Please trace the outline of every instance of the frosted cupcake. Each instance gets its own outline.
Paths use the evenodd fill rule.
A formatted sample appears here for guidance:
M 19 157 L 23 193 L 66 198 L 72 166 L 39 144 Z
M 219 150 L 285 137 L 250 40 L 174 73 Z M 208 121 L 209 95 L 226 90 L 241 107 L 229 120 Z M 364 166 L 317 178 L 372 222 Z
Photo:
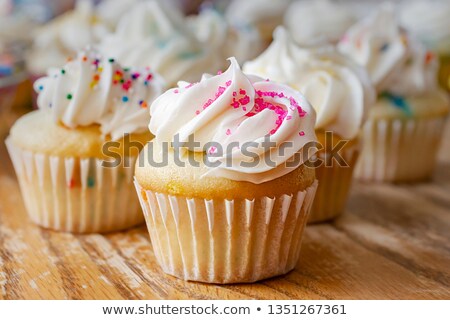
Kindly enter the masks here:
M 376 13 L 352 27 L 339 45 L 340 51 L 367 68 L 370 75 L 379 92 L 378 100 L 369 113 L 369 118 L 364 127 L 364 147 L 355 174 L 358 178 L 368 181 L 416 181 L 429 178 L 433 171 L 442 132 L 449 109 L 449 103 L 445 92 L 439 89 L 436 82 L 437 62 L 434 54 L 426 50 L 422 44 L 417 41 L 400 28 L 390 6 L 383 6 Z
M 338 4 L 329 0 L 324 0 L 306 1 L 302 0 L 293 2 L 288 8 L 284 17 L 284 24 L 287 29 L 296 43 L 302 46 L 310 47 L 337 43 L 351 25 L 352 26 L 356 20 L 354 14 L 346 7 L 341 4 Z
M 422 1 L 409 1 L 400 7 L 400 21 L 403 27 L 419 38 L 429 49 L 437 53 L 440 61 L 439 82 L 446 90 L 450 91 L 450 5 L 450 1 L 442 0 Z
M 158 76 L 147 70 L 132 70 L 121 68 L 113 59 L 106 59 L 91 51 L 79 53 L 77 58 L 61 68 L 50 70 L 48 76 L 40 79 L 35 84 L 35 89 L 39 91 L 38 104 L 40 109 L 24 116 L 15 123 L 6 142 L 18 178 L 26 208 L 31 219 L 40 226 L 57 230 L 81 233 L 114 231 L 134 226 L 144 222 L 133 190 L 132 181 L 135 160 L 139 151 L 152 137 L 146 129 L 149 119 L 147 108 L 163 89 Z
M 352 179 L 353 170 L 360 151 L 359 136 L 367 108 L 374 102 L 374 92 L 367 75 L 364 70 L 353 65 L 330 47 L 312 50 L 297 46 L 284 28 L 279 27 L 274 34 L 274 41 L 268 49 L 258 58 L 245 64 L 244 71 L 250 74 L 254 74 L 271 80 L 285 83 L 304 94 L 317 113 L 317 120 L 315 128 L 318 139 L 322 146 L 321 151 L 317 154 L 324 164 L 315 169 L 319 185 L 316 197 L 309 220 L 311 222 L 322 222 L 336 217 L 344 211 L 345 206 Z M 339 163 L 332 160 L 331 155 L 332 145 L 336 145 L 343 140 L 347 142 L 338 153 L 345 163 Z M 327 131 L 332 134 L 332 142 L 327 135 Z
M 159 1 L 154 0 L 145 2 L 139 2 L 128 11 L 120 20 L 115 33 L 104 38 L 98 46 L 100 51 L 113 57 L 126 66 L 134 66 L 141 67 L 150 66 L 163 77 L 169 86 L 174 86 L 179 80 L 192 81 L 199 79 L 204 72 L 215 73 L 223 67 L 223 59 L 208 45 L 204 45 L 197 40 L 195 36 L 185 25 L 185 19 L 177 9 Z
M 272 35 L 275 28 L 283 23 L 283 17 L 285 12 L 292 0 L 279 0 L 275 1 L 265 0 L 264 1 L 258 0 L 247 0 L 245 1 L 233 0 L 228 7 L 225 14 L 227 20 L 231 25 L 244 27 L 247 26 L 252 26 L 258 29 L 259 32 L 266 45 L 270 44 L 272 40 Z
M 243 74 L 233 57 L 229 69 L 220 75 L 204 77 L 199 83 L 180 83 L 179 87 L 167 91 L 153 103 L 150 110 L 152 117 L 149 128 L 156 138 L 142 151 L 136 171 L 136 185 L 146 219 L 156 257 L 164 272 L 182 279 L 213 283 L 252 282 L 287 273 L 297 265 L 302 236 L 317 185 L 313 168 L 307 165 L 309 148 L 315 141 L 314 129 L 315 113 L 304 97 L 298 92 L 286 86 Z M 172 142 L 178 145 L 177 140 L 184 145 L 180 152 L 170 146 Z M 271 148 L 264 148 L 262 142 L 269 138 L 273 144 Z M 159 164 L 164 157 L 168 161 L 159 165 L 149 164 L 150 159 Z M 198 144 L 185 144 L 190 140 Z
M 188 16 L 187 21 L 188 25 L 198 40 L 217 54 L 217 56 L 222 57 L 222 61 L 226 61 L 227 58 L 233 56 L 241 63 L 254 58 L 260 54 L 264 49 L 264 43 L 257 29 L 249 25 L 245 27 L 239 26 L 234 26 L 228 23 L 226 19 L 218 12 L 212 9 L 206 9 L 201 11 L 198 15 Z

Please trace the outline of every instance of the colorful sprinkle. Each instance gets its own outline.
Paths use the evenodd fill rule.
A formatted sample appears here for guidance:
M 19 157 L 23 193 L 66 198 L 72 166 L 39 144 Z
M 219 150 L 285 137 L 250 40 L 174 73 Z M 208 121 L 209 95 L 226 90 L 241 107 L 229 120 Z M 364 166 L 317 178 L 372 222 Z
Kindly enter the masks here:
M 380 49 L 381 53 L 382 52 L 386 51 L 389 47 L 389 45 L 390 44 L 386 43 L 382 45 Z
M 304 131 L 300 131 L 299 134 L 299 136 L 304 136 L 305 134 L 305 132 Z
M 67 72 L 63 69 L 61 69 L 61 74 L 65 75 L 64 74 Z
M 66 97 L 69 101 L 70 100 L 73 98 L 73 95 L 69 93 L 69 95 L 68 93 Z
M 115 61 L 115 59 L 111 58 L 107 60 L 111 63 L 114 63 Z
M 95 179 L 92 177 L 88 177 L 87 184 L 89 188 L 93 188 L 95 185 Z
M 123 96 L 122 98 L 122 102 L 126 102 L 125 103 L 129 101 L 129 98 L 127 96 Z
M 386 92 L 382 93 L 381 96 L 385 98 L 394 106 L 402 110 L 406 115 L 411 116 L 412 116 L 412 111 L 409 105 L 405 99 L 401 96 L 396 95 Z

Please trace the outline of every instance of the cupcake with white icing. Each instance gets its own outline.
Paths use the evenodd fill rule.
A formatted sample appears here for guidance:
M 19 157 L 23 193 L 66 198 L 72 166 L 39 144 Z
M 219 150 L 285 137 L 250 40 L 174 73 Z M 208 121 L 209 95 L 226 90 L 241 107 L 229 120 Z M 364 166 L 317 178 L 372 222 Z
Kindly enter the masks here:
M 446 0 L 435 0 L 431 1 L 417 0 L 412 2 L 410 1 L 404 3 L 399 9 L 399 16 L 401 25 L 423 42 L 429 49 L 437 53 L 440 59 L 440 63 L 439 80 L 441 85 L 450 92 L 450 6 L 450 2 Z
M 348 29 L 356 20 L 354 14 L 346 7 L 341 4 L 338 4 L 329 0 L 319 0 L 309 1 L 302 0 L 293 2 L 286 11 L 284 18 L 284 24 L 294 40 L 299 45 L 308 47 L 332 44 L 336 44 Z
M 215 73 L 223 67 L 223 60 L 211 46 L 201 43 L 185 25 L 185 18 L 177 9 L 159 1 L 152 1 L 140 2 L 133 6 L 121 19 L 118 24 L 117 29 L 114 33 L 103 38 L 98 47 L 101 52 L 118 60 L 122 65 L 140 67 L 150 66 L 164 78 L 169 86 L 175 85 L 179 80 L 192 81 L 198 81 L 204 72 Z
M 8 149 L 17 174 L 23 197 L 30 218 L 40 226 L 57 230 L 81 233 L 92 232 L 107 232 L 128 228 L 143 222 L 137 199 L 132 191 L 132 174 L 136 157 L 145 143 L 153 137 L 145 130 L 149 120 L 148 107 L 163 89 L 160 77 L 147 69 L 124 69 L 112 59 L 105 58 L 93 51 L 80 52 L 76 59 L 69 62 L 61 68 L 52 68 L 47 76 L 36 81 L 35 88 L 39 95 L 38 100 L 39 109 L 20 118 L 14 125 L 7 140 Z
M 49 68 L 63 65 L 69 57 L 74 57 L 80 49 L 82 50 L 100 40 L 101 37 L 106 34 L 108 29 L 96 18 L 94 7 L 92 2 L 88 0 L 78 0 L 74 9 L 57 17 L 33 32 L 33 45 L 27 57 L 27 66 L 32 76 L 39 77 L 45 74 Z
M 136 172 L 136 186 L 143 208 L 156 257 L 164 272 L 182 279 L 213 283 L 228 283 L 251 282 L 287 273 L 297 265 L 303 231 L 314 196 L 316 186 L 314 169 L 307 164 L 312 154 L 307 152 L 316 139 L 314 132 L 315 112 L 305 98 L 297 91 L 285 85 L 244 74 L 233 57 L 229 69 L 217 76 L 205 76 L 199 83 L 182 83 L 160 96 L 150 107 L 151 118 L 149 129 L 156 137 L 143 151 Z M 264 147 L 264 141 L 271 141 L 272 147 Z
M 448 96 L 439 88 L 436 79 L 438 63 L 434 53 L 428 50 L 418 41 L 400 27 L 390 6 L 383 6 L 375 13 L 352 27 L 339 45 L 339 50 L 366 68 L 379 93 L 378 100 L 370 111 L 368 120 L 364 128 L 364 146 L 361 158 L 357 166 L 356 173 L 358 178 L 369 181 L 416 181 L 429 178 L 433 171 L 442 131 L 449 108 Z
M 360 131 L 365 119 L 366 114 L 374 99 L 374 91 L 367 74 L 363 69 L 353 64 L 338 53 L 332 47 L 317 49 L 308 49 L 300 47 L 296 44 L 285 29 L 280 27 L 274 34 L 274 41 L 266 51 L 256 59 L 245 64 L 244 71 L 250 74 L 254 74 L 275 81 L 280 81 L 303 93 L 317 113 L 317 120 L 315 128 L 318 139 L 322 146 L 319 157 L 324 163 L 316 169 L 316 173 L 320 184 L 310 217 L 310 222 L 319 222 L 335 218 L 344 211 L 352 178 L 353 170 L 360 151 Z M 329 146 L 334 143 L 336 145 L 343 140 L 347 142 L 338 153 L 346 163 L 338 163 L 329 159 L 331 150 Z M 331 133 L 334 141 L 328 141 L 331 137 L 327 132 Z
M 275 28 L 283 23 L 283 17 L 286 10 L 292 1 L 293 0 L 279 0 L 275 1 L 267 0 L 248 0 L 244 1 L 240 0 L 233 0 L 227 8 L 225 15 L 227 20 L 231 25 L 240 27 L 251 26 L 257 28 L 266 45 L 269 45 L 272 40 L 272 34 Z
M 223 61 L 232 56 L 236 58 L 239 63 L 243 63 L 246 61 L 254 58 L 264 50 L 264 43 L 257 29 L 251 25 L 243 26 L 236 26 L 232 25 L 218 12 L 212 9 L 206 9 L 201 11 L 198 15 L 188 16 L 187 23 L 198 40 L 206 46 L 210 47 L 218 56 L 221 56 Z

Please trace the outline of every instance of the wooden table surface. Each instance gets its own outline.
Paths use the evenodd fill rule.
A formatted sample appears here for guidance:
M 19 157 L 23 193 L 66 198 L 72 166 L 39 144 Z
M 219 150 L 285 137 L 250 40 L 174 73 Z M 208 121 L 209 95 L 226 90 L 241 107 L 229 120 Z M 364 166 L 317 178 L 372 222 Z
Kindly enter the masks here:
M 346 213 L 334 223 L 307 227 L 300 260 L 296 270 L 284 276 L 254 284 L 238 285 L 209 285 L 185 282 L 163 274 L 156 262 L 145 227 L 107 235 L 87 235 L 81 236 L 44 230 L 32 224 L 27 218 L 13 171 L 4 147 L 0 148 L 0 298 L 9 299 L 290 299 L 450 299 L 450 125 L 448 125 L 435 176 L 433 182 L 414 185 L 383 185 L 355 184 Z

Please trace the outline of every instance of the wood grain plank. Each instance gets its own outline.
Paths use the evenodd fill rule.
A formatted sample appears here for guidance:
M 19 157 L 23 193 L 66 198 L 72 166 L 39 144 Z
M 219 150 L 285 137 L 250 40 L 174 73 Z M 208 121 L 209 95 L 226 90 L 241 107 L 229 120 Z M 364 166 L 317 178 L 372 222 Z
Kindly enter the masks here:
M 450 154 L 450 126 L 447 125 L 436 172 L 432 181 L 414 185 L 363 184 L 357 183 L 353 187 L 346 214 L 331 224 L 309 226 L 306 230 L 299 263 L 294 271 L 286 275 L 253 284 L 217 285 L 186 282 L 164 274 L 158 265 L 145 227 L 104 235 L 74 235 L 44 230 L 34 225 L 28 220 L 20 195 L 19 188 L 4 146 L 0 144 L 0 299 L 275 299 L 450 299 Z

